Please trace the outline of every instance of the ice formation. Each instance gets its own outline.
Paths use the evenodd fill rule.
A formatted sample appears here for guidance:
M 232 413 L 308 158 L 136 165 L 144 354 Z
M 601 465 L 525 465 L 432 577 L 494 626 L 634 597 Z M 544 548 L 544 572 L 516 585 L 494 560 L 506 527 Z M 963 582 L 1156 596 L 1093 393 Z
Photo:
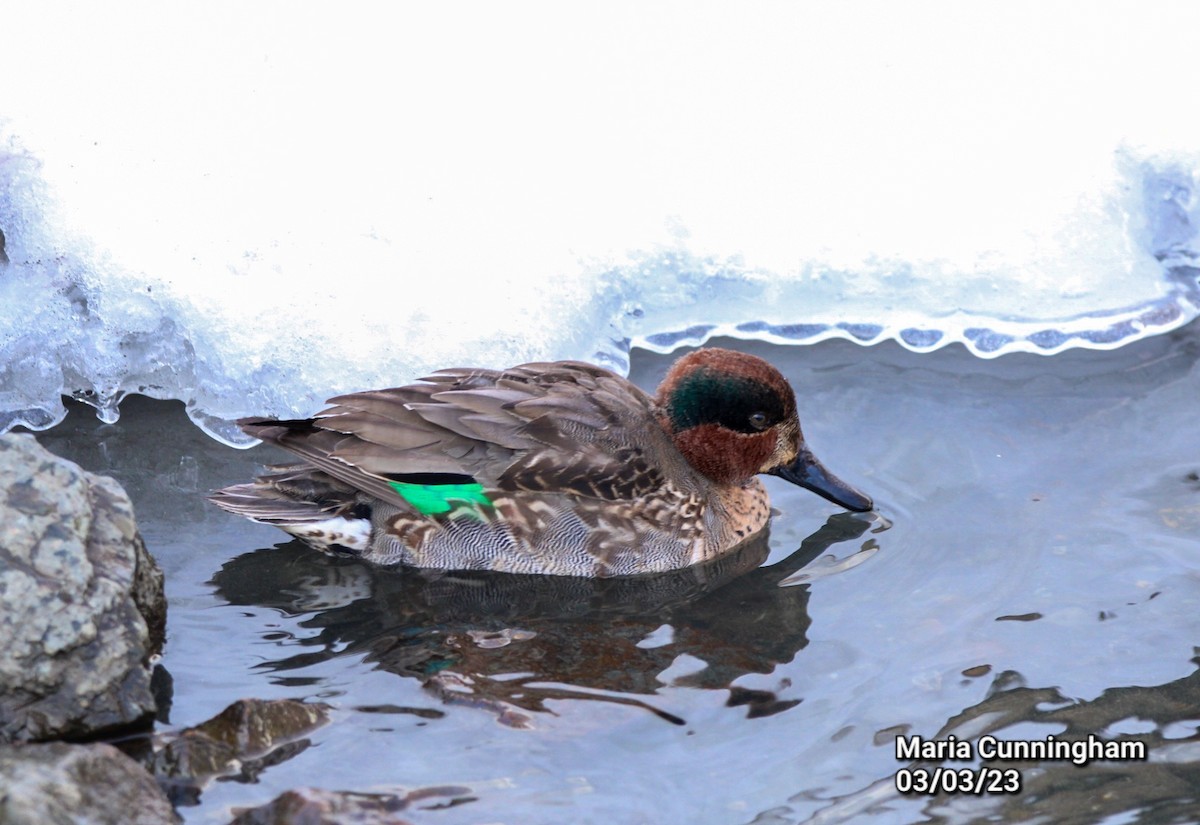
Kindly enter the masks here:
M 805 344 L 834 336 L 926 350 L 960 342 L 981 356 L 1112 347 L 1184 324 L 1200 311 L 1197 238 L 1200 113 L 1194 108 L 1190 42 L 1200 11 L 1192 5 L 1114 6 L 1082 20 L 1072 8 L 1021 3 L 993 7 L 771 4 L 754 7 L 619 3 L 588 8 L 520 4 L 359 6 L 334 12 L 302 5 L 213 3 L 184 10 L 147 4 L 7 10 L 0 63 L 0 313 L 0 425 L 50 426 L 63 416 L 62 394 L 88 399 L 109 420 L 126 392 L 185 400 L 194 420 L 219 439 L 245 443 L 228 421 L 242 414 L 308 415 L 334 393 L 407 381 L 441 366 L 578 357 L 625 369 L 630 344 L 663 350 L 721 335 Z

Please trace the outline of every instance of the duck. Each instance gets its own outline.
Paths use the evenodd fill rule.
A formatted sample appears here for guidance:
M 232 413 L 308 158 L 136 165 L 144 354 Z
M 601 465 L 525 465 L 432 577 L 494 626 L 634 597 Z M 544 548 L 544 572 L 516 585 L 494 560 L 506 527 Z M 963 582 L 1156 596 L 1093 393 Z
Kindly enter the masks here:
M 440 370 L 407 386 L 345 394 L 328 400 L 328 408 L 307 419 L 244 418 L 237 422 L 245 433 L 298 456 L 299 463 L 269 467 L 257 479 L 213 492 L 211 502 L 231 513 L 276 526 L 316 548 L 386 566 L 604 578 L 662 573 L 708 563 L 731 553 L 767 529 L 772 507 L 759 475 L 773 475 L 807 489 L 851 512 L 871 512 L 873 500 L 826 469 L 807 446 L 799 421 L 795 393 L 783 375 L 764 359 L 739 351 L 712 347 L 693 350 L 673 362 L 653 397 L 608 369 L 578 361 L 528 363 L 506 369 L 456 368 Z

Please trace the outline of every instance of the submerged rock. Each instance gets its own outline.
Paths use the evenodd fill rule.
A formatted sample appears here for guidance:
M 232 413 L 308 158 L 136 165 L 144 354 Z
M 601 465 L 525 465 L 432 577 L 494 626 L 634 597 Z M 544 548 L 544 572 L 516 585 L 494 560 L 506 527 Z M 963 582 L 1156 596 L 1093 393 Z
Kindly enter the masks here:
M 75 464 L 48 453 L 30 435 L 0 435 L 0 639 L 0 742 L 90 737 L 148 720 L 155 713 L 149 658 L 162 648 L 166 613 L 162 573 L 139 537 L 128 496 L 114 480 L 85 472 Z
M 206 783 L 216 777 L 254 782 L 264 769 L 292 758 L 310 745 L 304 735 L 327 723 L 329 706 L 292 700 L 266 700 L 248 699 L 235 702 L 215 717 L 194 727 L 186 729 L 152 756 L 150 769 L 169 790 L 172 798 L 180 804 L 194 803 Z
M 44 825 L 48 823 L 86 822 L 92 825 L 162 825 L 181 821 L 152 777 L 138 764 L 110 745 L 99 743 L 87 745 L 46 743 L 40 744 L 0 745 L 0 821 L 9 825 Z
M 252 809 L 238 809 L 231 825 L 369 825 L 407 825 L 408 819 L 399 813 L 412 807 L 443 808 L 474 800 L 468 788 L 449 786 L 420 789 L 405 793 L 362 793 L 342 791 L 330 791 L 313 788 L 301 788 L 285 792 L 268 804 Z

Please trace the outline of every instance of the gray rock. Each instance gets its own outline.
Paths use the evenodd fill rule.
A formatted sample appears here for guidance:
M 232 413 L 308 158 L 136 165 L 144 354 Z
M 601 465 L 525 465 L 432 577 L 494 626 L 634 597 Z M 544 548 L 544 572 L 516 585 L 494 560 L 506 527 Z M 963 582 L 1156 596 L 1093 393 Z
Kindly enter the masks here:
M 138 764 L 110 745 L 99 743 L 87 745 L 46 743 L 38 744 L 0 745 L 0 821 L 6 825 L 55 825 L 59 823 L 101 825 L 164 825 L 181 821 L 152 777 Z
M 138 535 L 129 498 L 114 480 L 91 474 L 43 449 L 30 435 L 0 435 L 0 630 L 0 741 L 31 741 L 89 736 L 122 728 L 151 717 L 156 709 L 150 688 L 150 657 L 162 648 L 166 612 L 162 574 Z

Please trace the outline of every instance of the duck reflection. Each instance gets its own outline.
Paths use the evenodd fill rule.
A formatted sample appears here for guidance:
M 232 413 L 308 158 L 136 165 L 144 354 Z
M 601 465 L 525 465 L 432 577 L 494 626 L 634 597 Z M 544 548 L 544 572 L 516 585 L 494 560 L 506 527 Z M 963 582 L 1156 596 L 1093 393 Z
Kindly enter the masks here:
M 786 559 L 763 568 L 769 549 L 765 533 L 732 554 L 708 564 L 660 575 L 603 579 L 487 573 L 482 571 L 385 570 L 327 555 L 294 542 L 232 558 L 212 579 L 218 595 L 235 605 L 256 605 L 308 616 L 300 624 L 315 634 L 297 642 L 305 649 L 262 665 L 283 675 L 338 656 L 358 656 L 389 672 L 415 678 L 448 702 L 490 708 L 506 723 L 521 726 L 529 719 L 519 711 L 540 712 L 548 699 L 585 699 L 639 705 L 676 724 L 683 721 L 637 698 L 652 695 L 665 683 L 659 677 L 684 653 L 704 664 L 700 669 L 669 681 L 674 685 L 730 690 L 729 705 L 747 706 L 750 716 L 770 715 L 800 701 L 779 702 L 771 692 L 732 687 L 732 681 L 748 673 L 769 673 L 807 645 L 809 585 L 781 586 L 784 581 L 837 544 L 857 540 L 874 523 L 867 517 L 844 513 L 833 516 Z

